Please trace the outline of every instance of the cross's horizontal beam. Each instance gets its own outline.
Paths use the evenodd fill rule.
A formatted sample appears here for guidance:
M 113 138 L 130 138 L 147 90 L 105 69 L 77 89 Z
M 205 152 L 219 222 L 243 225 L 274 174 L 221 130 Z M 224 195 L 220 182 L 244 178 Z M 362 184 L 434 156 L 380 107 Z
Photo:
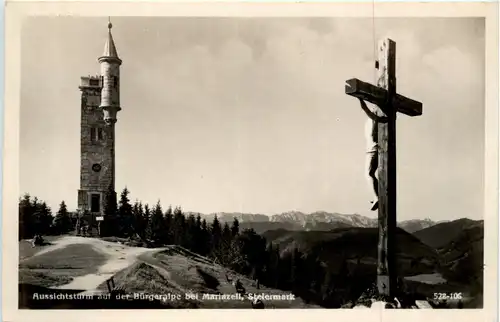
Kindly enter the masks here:
M 365 100 L 379 106 L 384 110 L 384 104 L 387 94 L 387 90 L 383 88 L 355 79 L 350 79 L 346 81 L 345 90 L 346 94 L 350 95 L 357 98 Z M 408 98 L 402 95 L 396 94 L 392 102 L 393 107 L 395 107 L 398 112 L 411 116 L 417 116 L 422 115 L 422 103 Z

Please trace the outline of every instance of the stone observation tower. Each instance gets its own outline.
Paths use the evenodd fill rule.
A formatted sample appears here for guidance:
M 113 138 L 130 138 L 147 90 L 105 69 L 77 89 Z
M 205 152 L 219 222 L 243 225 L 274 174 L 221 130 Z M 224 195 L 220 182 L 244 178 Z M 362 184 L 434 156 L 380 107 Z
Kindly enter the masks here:
M 117 112 L 121 110 L 120 103 L 120 66 L 122 62 L 118 56 L 111 31 L 113 25 L 109 21 L 107 38 L 102 56 L 97 59 L 100 64 L 100 75 L 81 77 L 81 82 L 79 88 L 81 92 L 81 150 L 80 173 L 80 188 L 78 192 L 78 210 L 90 212 L 92 224 L 103 219 L 105 196 L 109 189 L 115 190 L 115 126 L 117 119 Z

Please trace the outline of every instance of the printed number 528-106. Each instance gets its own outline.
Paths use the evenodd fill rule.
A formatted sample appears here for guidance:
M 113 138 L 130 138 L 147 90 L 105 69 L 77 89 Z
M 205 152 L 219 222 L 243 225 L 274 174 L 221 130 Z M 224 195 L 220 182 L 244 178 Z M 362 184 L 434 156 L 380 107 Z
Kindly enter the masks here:
M 456 292 L 458 293 L 434 293 L 434 299 L 437 300 L 459 300 L 463 298 L 463 296 L 461 292 Z

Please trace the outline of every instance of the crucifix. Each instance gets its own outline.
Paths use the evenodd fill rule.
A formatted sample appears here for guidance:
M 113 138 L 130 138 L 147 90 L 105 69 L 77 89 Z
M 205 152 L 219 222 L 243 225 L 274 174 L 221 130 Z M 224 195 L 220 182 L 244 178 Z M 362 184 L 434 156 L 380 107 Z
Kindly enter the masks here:
M 375 114 L 380 117 L 384 118 L 385 122 L 377 122 L 378 138 L 377 142 L 378 166 L 378 228 L 379 234 L 377 256 L 377 286 L 379 294 L 394 297 L 397 287 L 397 277 L 395 256 L 396 212 L 396 117 L 398 112 L 411 116 L 418 116 L 422 114 L 422 103 L 413 100 L 398 94 L 396 90 L 396 78 L 395 74 L 396 64 L 395 60 L 396 54 L 396 43 L 389 39 L 382 39 L 378 45 L 378 60 L 375 65 L 377 72 L 377 84 L 373 85 L 356 79 L 350 79 L 346 81 L 345 92 L 349 95 L 360 99 L 362 104 L 366 101 L 376 105 Z

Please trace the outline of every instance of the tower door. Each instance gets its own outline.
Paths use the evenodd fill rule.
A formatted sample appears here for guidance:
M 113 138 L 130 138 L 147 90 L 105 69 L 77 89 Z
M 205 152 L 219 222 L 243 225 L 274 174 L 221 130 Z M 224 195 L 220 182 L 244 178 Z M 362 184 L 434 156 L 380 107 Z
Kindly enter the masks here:
M 100 212 L 100 194 L 93 193 L 92 195 L 91 193 L 91 212 Z

